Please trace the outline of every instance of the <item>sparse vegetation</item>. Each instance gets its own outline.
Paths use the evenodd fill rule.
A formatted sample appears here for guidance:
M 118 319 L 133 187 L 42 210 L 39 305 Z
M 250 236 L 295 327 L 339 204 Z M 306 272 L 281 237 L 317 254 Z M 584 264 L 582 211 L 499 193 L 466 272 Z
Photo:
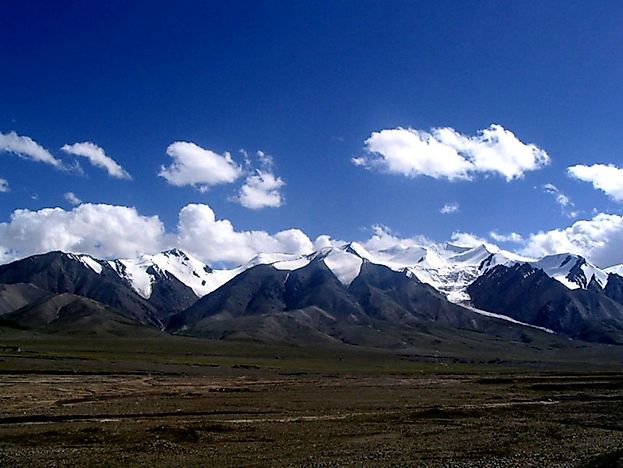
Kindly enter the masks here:
M 619 360 L 610 347 L 591 345 L 573 351 L 568 347 L 555 362 L 510 352 L 498 363 L 490 363 L 487 355 L 475 352 L 461 363 L 447 347 L 437 356 L 346 346 L 300 347 L 164 336 L 153 338 L 82 339 L 11 332 L 0 335 L 0 380 L 3 410 L 0 419 L 0 464 L 7 466 L 73 465 L 254 466 L 422 465 L 431 466 L 603 466 L 604 461 L 618 463 L 623 442 L 623 378 Z

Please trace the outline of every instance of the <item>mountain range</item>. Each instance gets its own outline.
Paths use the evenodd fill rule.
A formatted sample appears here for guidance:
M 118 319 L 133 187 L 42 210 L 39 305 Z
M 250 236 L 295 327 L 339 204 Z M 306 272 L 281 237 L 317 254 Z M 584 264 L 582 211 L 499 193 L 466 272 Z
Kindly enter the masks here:
M 298 343 L 330 342 L 401 347 L 432 330 L 459 331 L 477 336 L 529 341 L 534 334 L 557 335 L 571 339 L 623 345 L 623 265 L 601 270 L 578 255 L 563 254 L 531 259 L 485 245 L 466 247 L 448 244 L 368 250 L 354 242 L 319 250 L 308 255 L 262 254 L 233 269 L 214 269 L 179 249 L 131 259 L 101 260 L 88 255 L 55 251 L 29 257 L 0 266 L 0 326 L 35 330 L 46 333 L 101 334 L 169 333 L 223 339 L 241 339 Z

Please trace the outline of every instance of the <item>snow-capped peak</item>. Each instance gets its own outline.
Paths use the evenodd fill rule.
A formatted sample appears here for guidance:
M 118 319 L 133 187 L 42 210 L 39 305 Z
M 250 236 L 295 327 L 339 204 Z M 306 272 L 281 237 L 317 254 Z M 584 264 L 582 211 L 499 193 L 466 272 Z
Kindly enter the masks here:
M 493 254 L 500 250 L 498 249 L 494 249 L 484 244 L 482 244 L 469 249 L 451 256 L 449 259 L 452 263 L 461 263 L 471 265 L 475 265 L 479 264 L 488 257 Z
M 292 271 L 306 266 L 311 262 L 323 262 L 344 286 L 348 286 L 359 274 L 364 261 L 386 266 L 392 270 L 402 272 L 434 287 L 454 302 L 468 302 L 467 288 L 476 278 L 499 265 L 512 266 L 521 263 L 541 269 L 548 275 L 571 289 L 588 288 L 592 279 L 602 287 L 606 285 L 609 273 L 623 274 L 623 265 L 617 265 L 603 270 L 588 262 L 581 256 L 570 254 L 549 255 L 539 259 L 528 258 L 498 248 L 489 244 L 482 244 L 471 247 L 460 246 L 450 243 L 418 245 L 398 244 L 383 248 L 370 249 L 357 242 L 350 242 L 337 247 L 327 247 L 306 255 L 275 253 L 260 253 L 245 264 L 231 269 L 213 270 L 191 255 L 179 249 L 172 249 L 153 255 L 143 255 L 137 258 L 102 261 L 85 254 L 66 254 L 100 275 L 103 268 L 111 268 L 131 285 L 136 292 L 145 298 L 150 298 L 155 281 L 170 275 L 191 288 L 198 297 L 206 295 L 247 269 L 262 264 L 272 265 L 275 269 Z
M 70 254 L 66 254 L 69 258 L 80 261 L 82 263 L 87 267 L 92 270 L 97 274 L 101 274 L 103 268 L 99 261 L 90 256 L 86 254 L 74 254 L 68 253 Z
M 354 243 L 340 248 L 332 248 L 325 254 L 322 260 L 325 264 L 333 273 L 343 285 L 347 286 L 351 284 L 354 279 L 359 275 L 364 258 L 361 254 L 367 254 L 363 248 L 357 244 L 353 247 Z
M 607 274 L 612 274 L 610 273 L 616 274 L 620 276 L 623 276 L 623 264 L 619 264 L 621 265 L 614 265 L 603 270 Z
M 132 259 L 121 259 L 109 261 L 108 265 L 116 271 L 118 275 L 126 280 L 138 294 L 147 299 L 151 296 L 154 282 L 161 276 L 172 275 L 184 284 L 192 289 L 197 296 L 201 297 L 218 288 L 236 274 L 231 270 L 213 270 L 198 259 L 178 249 L 173 249 L 153 255 L 145 255 Z
M 531 265 L 542 270 L 549 276 L 559 281 L 570 289 L 587 288 L 593 276 L 597 282 L 602 287 L 606 286 L 608 273 L 585 260 L 582 256 L 566 253 L 561 254 L 549 255 L 531 263 Z
M 341 247 L 341 249 L 348 253 L 355 255 L 362 259 L 369 260 L 373 259 L 371 253 L 366 250 L 362 245 L 356 242 L 351 242 Z

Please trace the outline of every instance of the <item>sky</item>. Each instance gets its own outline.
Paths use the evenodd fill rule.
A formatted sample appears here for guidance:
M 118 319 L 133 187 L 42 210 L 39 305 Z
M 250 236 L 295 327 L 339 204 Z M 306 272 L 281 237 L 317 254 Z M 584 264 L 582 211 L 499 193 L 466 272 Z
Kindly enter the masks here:
M 0 13 L 0 262 L 55 249 L 112 257 L 127 257 L 171 247 L 181 247 L 209 263 L 240 263 L 261 251 L 305 252 L 339 240 L 383 239 L 390 245 L 428 241 L 470 244 L 487 242 L 531 257 L 563 252 L 579 253 L 602 267 L 623 262 L 623 3 L 616 1 L 522 1 L 258 2 L 58 1 L 6 0 Z

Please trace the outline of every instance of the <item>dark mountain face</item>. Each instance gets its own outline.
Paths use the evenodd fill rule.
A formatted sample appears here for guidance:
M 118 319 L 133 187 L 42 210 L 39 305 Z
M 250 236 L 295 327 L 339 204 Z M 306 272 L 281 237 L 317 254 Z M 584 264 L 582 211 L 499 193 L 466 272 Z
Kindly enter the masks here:
M 173 275 L 167 272 L 157 271 L 151 266 L 147 269 L 147 273 L 153 276 L 155 280 L 152 284 L 152 289 L 151 294 L 147 302 L 157 309 L 160 319 L 164 320 L 172 314 L 186 309 L 196 302 L 199 298 L 190 287 L 186 285 Z
M 158 333 L 154 330 L 147 328 L 139 322 L 121 314 L 117 311 L 98 302 L 84 297 L 66 293 L 50 295 L 3 316 L 4 323 L 19 328 L 34 330 L 47 333 L 71 335 L 76 334 L 81 336 L 98 335 L 132 336 Z
M 178 330 L 182 328 L 194 328 L 198 330 L 205 328 L 202 323 L 212 318 L 228 319 L 276 311 L 285 310 L 284 285 L 289 272 L 277 270 L 269 265 L 259 265 L 243 272 L 215 291 L 201 299 L 188 309 L 172 316 L 167 327 L 170 330 Z
M 583 270 L 582 271 L 582 266 L 586 265 L 586 260 L 582 257 L 578 257 L 575 264 L 569 271 L 567 278 L 568 280 L 579 285 L 582 289 L 587 289 L 590 281 L 591 281 L 595 278 L 587 278 Z M 569 256 L 567 261 L 571 261 L 574 257 Z
M 618 303 L 623 304 L 623 277 L 617 274 L 613 273 L 609 274 L 606 286 L 604 290 L 605 295 Z
M 549 277 L 543 271 L 524 264 L 512 267 L 498 266 L 477 279 L 467 290 L 471 297 L 473 305 L 480 309 L 509 316 L 523 322 L 547 328 L 569 337 L 591 341 L 601 341 L 615 343 L 623 343 L 623 307 L 609 298 L 602 290 L 593 287 L 589 290 L 578 289 L 570 290 L 556 280 Z
M 5 265 L 0 265 L 0 283 L 5 284 L 28 283 L 44 290 L 54 293 L 69 293 L 89 298 L 111 307 L 145 324 L 160 326 L 159 311 L 141 297 L 107 265 L 103 265 L 101 274 L 97 273 L 72 256 L 61 252 L 52 252 L 42 255 L 37 255 Z
M 604 292 L 602 287 L 595 277 L 596 276 L 592 276 L 586 288 L 589 291 L 596 293 L 600 293 Z
M 481 315 L 469 309 L 449 302 L 443 294 L 413 276 L 363 260 L 358 276 L 347 286 L 343 285 L 319 255 L 302 268 L 293 271 L 279 270 L 271 265 L 261 264 L 246 270 L 210 294 L 198 300 L 193 290 L 156 264 L 146 270 L 152 280 L 150 299 L 145 299 L 132 288 L 132 279 L 123 262 L 114 263 L 99 261 L 92 265 L 87 258 L 56 251 L 0 266 L 0 312 L 2 323 L 56 333 L 64 327 L 77 333 L 124 333 L 139 324 L 161 328 L 164 322 L 169 332 L 220 338 L 242 338 L 295 343 L 336 342 L 389 346 L 398 346 L 413 342 L 415 336 L 428 336 L 431 330 L 448 335 L 463 332 L 489 335 L 489 339 L 522 340 L 526 333 L 541 333 L 502 320 Z M 476 280 L 468 290 L 476 307 L 540 327 L 546 327 L 565 336 L 583 340 L 623 343 L 623 277 L 611 274 L 605 289 L 592 277 L 585 289 L 571 290 L 527 263 L 512 267 L 497 266 Z M 574 278 L 579 281 L 582 263 L 580 258 L 574 268 Z M 357 249 L 350 249 L 349 254 L 357 256 Z M 184 255 L 177 252 L 170 252 L 166 255 Z
M 290 272 L 284 285 L 284 294 L 286 310 L 295 310 L 313 306 L 323 310 L 336 319 L 359 322 L 367 316 L 364 310 L 358 302 L 340 282 L 322 260 L 315 260 L 303 268 Z
M 364 261 L 359 275 L 348 287 L 344 286 L 319 258 L 301 269 L 290 272 L 278 270 L 269 265 L 260 265 L 245 271 L 217 290 L 201 299 L 187 310 L 173 316 L 167 329 L 172 332 L 220 338 L 230 336 L 264 339 L 272 334 L 273 338 L 298 336 L 304 340 L 313 337 L 317 340 L 338 340 L 360 344 L 373 339 L 370 332 L 396 334 L 405 333 L 409 326 L 420 330 L 421 326 L 452 327 L 516 338 L 521 334 L 522 329 L 503 321 L 483 316 L 450 302 L 433 288 L 406 274 Z
M 452 326 L 463 327 L 473 325 L 472 319 L 479 321 L 482 317 L 473 317 L 471 313 L 464 308 L 449 302 L 444 296 L 432 287 L 422 283 L 416 277 L 409 277 L 403 272 L 396 272 L 384 266 L 365 262 L 362 267 L 360 274 L 351 284 L 348 291 L 358 302 L 368 315 L 383 320 L 393 321 L 397 323 L 411 323 L 427 321 L 432 321 Z
M 52 295 L 51 293 L 30 284 L 17 283 L 15 284 L 0 284 L 0 316 L 12 312 L 41 299 L 44 297 Z

